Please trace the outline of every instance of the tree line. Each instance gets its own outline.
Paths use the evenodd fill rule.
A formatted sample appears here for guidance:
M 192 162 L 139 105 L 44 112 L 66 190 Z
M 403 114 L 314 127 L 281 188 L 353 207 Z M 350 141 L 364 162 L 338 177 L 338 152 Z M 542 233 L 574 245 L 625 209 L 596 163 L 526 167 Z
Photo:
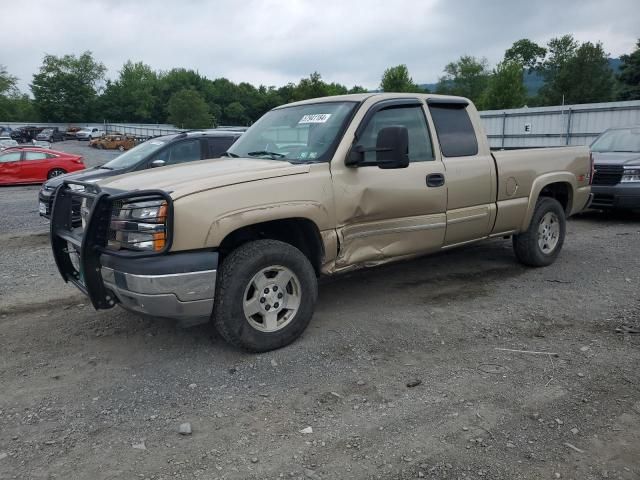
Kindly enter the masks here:
M 216 125 L 248 125 L 274 106 L 295 101 L 324 96 L 368 92 L 365 88 L 356 85 L 350 88 L 338 83 L 327 83 L 317 71 L 299 81 L 279 87 L 261 85 L 257 87 L 245 82 L 235 83 L 225 78 L 209 79 L 193 70 L 178 68 L 167 71 L 157 71 L 142 62 L 126 61 L 115 80 L 105 78 L 107 68 L 88 51 L 80 55 L 46 55 L 38 72 L 34 74 L 30 86 L 32 97 L 17 90 L 17 78 L 0 65 L 0 121 L 99 122 L 171 123 L 181 128 L 201 128 Z M 491 69 L 486 59 L 465 55 L 445 66 L 443 75 L 433 89 L 435 93 L 465 96 L 473 101 L 479 109 L 501 109 L 536 106 L 640 99 L 640 39 L 633 52 L 622 56 L 619 72 L 614 73 L 609 64 L 609 57 L 600 42 L 578 42 L 571 34 L 551 39 L 543 46 L 528 39 L 519 40 L 506 50 L 503 59 Z M 405 65 L 398 65 L 384 70 L 379 89 L 386 92 L 429 92 L 425 87 L 415 83 Z M 528 95 L 524 80 L 529 75 L 535 75 L 544 82 L 535 95 Z

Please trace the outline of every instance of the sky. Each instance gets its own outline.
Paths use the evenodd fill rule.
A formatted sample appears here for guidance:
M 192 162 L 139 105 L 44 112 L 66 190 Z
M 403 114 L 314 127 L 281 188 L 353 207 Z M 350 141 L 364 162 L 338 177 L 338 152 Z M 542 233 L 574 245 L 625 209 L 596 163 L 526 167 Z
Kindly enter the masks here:
M 612 58 L 632 51 L 640 35 L 640 1 L 636 0 L 421 0 L 260 0 L 48 0 L 31 0 L 24 2 L 4 1 L 0 21 L 0 64 L 19 79 L 19 88 L 28 94 L 28 85 L 40 66 L 45 53 L 54 55 L 79 54 L 89 49 L 107 68 L 107 78 L 115 79 L 126 60 L 142 61 L 158 71 L 181 67 L 195 70 L 209 78 L 225 77 L 235 82 L 280 86 L 319 71 L 325 81 L 377 89 L 384 68 L 405 63 L 416 83 L 433 83 L 442 75 L 444 66 L 462 55 L 485 56 L 492 66 L 501 59 L 506 49 L 516 40 L 525 37 L 544 45 L 550 38 L 569 33 L 580 41 L 601 41 Z

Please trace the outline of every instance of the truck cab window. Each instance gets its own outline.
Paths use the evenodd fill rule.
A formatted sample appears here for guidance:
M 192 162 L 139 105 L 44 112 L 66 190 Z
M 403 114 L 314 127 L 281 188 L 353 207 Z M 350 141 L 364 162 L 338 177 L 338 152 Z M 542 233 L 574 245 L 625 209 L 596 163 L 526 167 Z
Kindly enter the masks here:
M 375 148 L 378 132 L 385 127 L 398 126 L 402 126 L 408 128 L 409 144 L 409 158 L 410 162 L 430 161 L 434 159 L 432 144 L 427 127 L 426 119 L 421 106 L 413 105 L 385 109 L 378 111 L 370 120 L 362 134 L 359 141 L 359 145 L 368 148 Z M 365 162 L 375 162 L 376 156 L 376 151 L 365 152 Z
M 439 141 L 442 154 L 446 157 L 453 157 L 472 156 L 478 154 L 478 145 L 475 131 L 466 108 L 466 104 L 431 104 L 429 107 Z

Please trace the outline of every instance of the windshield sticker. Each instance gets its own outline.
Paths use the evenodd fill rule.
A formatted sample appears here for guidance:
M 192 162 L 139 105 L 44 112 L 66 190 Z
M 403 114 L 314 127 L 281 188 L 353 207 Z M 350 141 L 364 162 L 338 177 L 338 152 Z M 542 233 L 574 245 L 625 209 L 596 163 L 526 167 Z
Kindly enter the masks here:
M 324 123 L 328 121 L 332 114 L 307 114 L 302 117 L 298 124 Z

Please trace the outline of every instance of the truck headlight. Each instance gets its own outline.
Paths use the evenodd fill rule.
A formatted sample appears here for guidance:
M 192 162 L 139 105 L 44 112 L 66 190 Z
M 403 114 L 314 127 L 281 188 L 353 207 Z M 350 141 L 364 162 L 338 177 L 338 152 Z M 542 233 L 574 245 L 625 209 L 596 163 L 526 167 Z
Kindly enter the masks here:
M 621 179 L 621 183 L 634 182 L 640 182 L 640 166 L 625 166 L 623 175 Z
M 163 199 L 149 201 L 131 202 L 117 202 L 113 205 L 108 246 L 112 249 L 125 249 L 139 251 L 162 251 L 166 245 L 167 237 L 167 202 Z

